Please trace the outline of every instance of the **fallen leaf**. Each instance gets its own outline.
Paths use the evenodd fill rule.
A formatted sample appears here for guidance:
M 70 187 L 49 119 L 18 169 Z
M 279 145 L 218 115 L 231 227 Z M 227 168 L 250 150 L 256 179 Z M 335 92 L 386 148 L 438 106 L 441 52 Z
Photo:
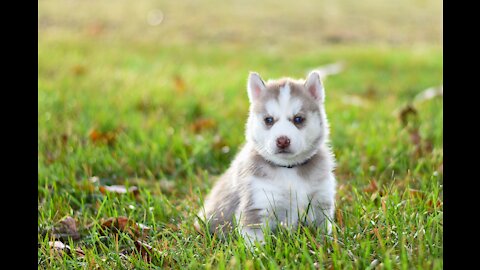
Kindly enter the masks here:
M 146 262 L 151 262 L 154 253 L 159 253 L 160 255 L 160 251 L 144 242 L 137 240 L 136 239 L 135 244 L 136 249 L 138 252 Z
M 116 132 L 114 131 L 103 132 L 96 129 L 91 129 L 89 133 L 89 137 L 92 142 L 97 143 L 105 143 L 109 145 L 113 145 L 115 143 L 116 137 Z
M 184 93 L 186 89 L 186 86 L 184 81 L 180 75 L 175 75 L 173 79 L 174 79 L 175 90 L 180 93 Z
M 72 217 L 68 216 L 61 220 L 58 225 L 54 226 L 53 230 L 52 231 L 53 234 L 56 239 L 66 240 L 69 238 L 73 238 L 71 239 L 76 240 L 80 239 L 80 235 L 78 231 L 76 226 L 76 222 Z
M 63 133 L 61 136 L 61 140 L 63 145 L 67 144 L 69 136 L 67 135 L 69 134 Z
M 126 217 L 121 216 L 119 217 L 112 217 L 102 221 L 101 226 L 103 230 L 109 229 L 107 230 L 126 232 L 133 236 L 142 238 L 147 235 L 147 234 L 150 229 L 150 227 L 144 225 L 136 222 Z
M 100 35 L 104 32 L 105 28 L 105 26 L 103 23 L 99 22 L 94 22 L 89 25 L 88 24 L 86 31 L 87 29 L 87 35 L 95 37 Z
M 374 259 L 371 263 L 369 267 L 371 269 L 375 269 L 376 266 L 379 265 L 380 261 L 378 259 Z
M 412 144 L 416 146 L 416 147 L 420 147 L 421 145 L 422 140 L 420 135 L 418 129 L 414 129 L 409 133 Z
M 420 133 L 419 128 L 420 124 L 418 118 L 418 112 L 413 106 L 409 104 L 403 108 L 400 112 L 399 117 L 402 123 L 402 126 L 408 130 L 410 141 L 414 146 L 414 153 L 417 157 L 421 156 L 425 153 L 429 153 L 433 151 L 433 142 L 428 139 L 423 139 Z
M 71 72 L 75 75 L 77 76 L 84 75 L 86 72 L 86 67 L 82 65 L 77 65 L 79 64 L 75 65 L 71 68 Z
M 64 253 L 68 255 L 73 255 L 73 253 L 71 247 L 62 243 L 61 241 L 50 241 L 49 244 L 50 248 L 52 248 L 60 255 L 62 255 Z M 85 252 L 80 248 L 79 247 L 74 250 L 76 256 L 80 257 L 84 257 L 85 256 Z
M 432 199 L 428 200 L 426 204 L 428 208 L 429 211 L 433 211 L 435 207 L 438 208 L 440 208 L 442 205 L 443 204 L 441 200 L 437 199 L 435 203 L 434 203 Z
M 125 194 L 130 193 L 134 195 L 134 196 L 138 196 L 139 195 L 139 191 L 137 187 L 136 186 L 132 186 L 127 189 L 125 186 L 121 185 L 113 185 L 109 186 L 100 186 L 99 189 L 101 193 L 105 194 L 108 192 L 120 194 Z
M 414 102 L 418 103 L 435 98 L 436 97 L 443 97 L 443 85 L 442 85 L 438 87 L 431 87 L 421 92 L 414 97 Z
M 443 161 L 442 163 L 437 169 L 439 173 L 443 174 Z
M 368 86 L 366 91 L 362 94 L 368 99 L 373 99 L 377 97 L 378 95 L 378 90 L 373 85 L 369 85 L 371 86 Z
M 418 113 L 417 111 L 412 105 L 408 104 L 408 105 L 401 109 L 399 115 L 399 117 L 404 128 L 405 127 L 406 127 L 410 121 L 409 122 L 409 118 L 410 116 L 415 117 L 417 117 Z
M 412 197 L 416 197 L 421 199 L 425 197 L 425 193 L 421 191 L 416 189 L 411 189 L 410 187 L 409 192 L 409 193 Z
M 343 228 L 343 216 L 342 212 L 338 209 L 336 211 L 336 220 L 340 228 Z
M 364 192 L 373 193 L 379 190 L 377 183 L 374 178 L 370 182 L 370 183 L 367 187 L 363 189 Z
M 384 213 L 388 212 L 387 211 L 386 206 L 386 197 L 382 197 L 381 202 L 381 207 Z
M 175 183 L 174 181 L 170 181 L 165 179 L 163 179 L 159 181 L 159 184 L 162 191 L 169 192 L 173 191 L 175 187 Z
M 211 129 L 215 127 L 216 127 L 216 122 L 214 119 L 208 118 L 199 118 L 201 119 L 197 119 L 194 123 L 190 125 L 191 130 L 195 133 L 198 133 L 206 129 Z

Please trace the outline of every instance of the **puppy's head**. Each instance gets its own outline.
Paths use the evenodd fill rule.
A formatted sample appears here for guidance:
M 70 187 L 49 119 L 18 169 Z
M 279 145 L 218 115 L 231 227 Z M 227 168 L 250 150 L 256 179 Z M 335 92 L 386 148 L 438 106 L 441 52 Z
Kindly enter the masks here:
M 318 72 L 311 72 L 305 80 L 282 79 L 265 83 L 257 73 L 251 72 L 248 79 L 247 90 L 250 103 L 250 112 L 246 132 L 247 141 L 252 142 L 256 150 L 266 159 L 278 165 L 289 166 L 303 163 L 315 154 L 319 146 L 328 136 L 328 125 L 323 105 L 325 94 Z

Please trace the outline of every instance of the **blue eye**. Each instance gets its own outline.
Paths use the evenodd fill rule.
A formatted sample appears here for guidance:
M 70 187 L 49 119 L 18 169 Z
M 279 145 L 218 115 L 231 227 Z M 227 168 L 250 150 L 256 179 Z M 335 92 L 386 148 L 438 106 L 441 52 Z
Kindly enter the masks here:
M 295 124 L 299 124 L 303 123 L 305 119 L 304 118 L 300 116 L 296 116 L 295 118 L 294 116 L 294 122 Z
M 273 117 L 266 117 L 264 120 L 265 124 L 268 125 L 272 125 L 273 123 Z

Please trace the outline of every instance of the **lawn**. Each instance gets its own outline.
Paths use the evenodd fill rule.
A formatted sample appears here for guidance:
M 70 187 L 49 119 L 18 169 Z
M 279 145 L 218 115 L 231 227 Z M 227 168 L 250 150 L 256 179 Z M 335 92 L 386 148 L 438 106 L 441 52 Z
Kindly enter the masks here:
M 369 0 L 362 4 L 352 1 L 327 1 L 304 4 L 280 1 L 276 9 L 270 0 L 257 5 L 252 1 L 227 5 L 225 1 L 170 3 L 115 1 L 39 1 L 38 81 L 38 265 L 40 269 L 64 268 L 97 269 L 167 268 L 218 269 L 443 269 L 443 97 L 419 100 L 416 96 L 426 89 L 443 85 L 443 58 L 441 41 L 441 3 L 430 1 L 408 1 L 392 4 Z M 310 69 L 338 61 L 345 63 L 344 71 L 325 80 L 327 113 L 331 128 L 331 144 L 337 160 L 336 172 L 338 183 L 337 206 L 333 234 L 325 238 L 313 230 L 304 227 L 269 236 L 265 245 L 249 251 L 235 234 L 225 241 L 193 229 L 195 215 L 215 180 L 227 167 L 244 141 L 245 122 L 248 112 L 246 81 L 249 70 L 258 71 L 264 79 L 288 76 L 301 79 Z M 69 247 L 51 247 L 55 240 Z

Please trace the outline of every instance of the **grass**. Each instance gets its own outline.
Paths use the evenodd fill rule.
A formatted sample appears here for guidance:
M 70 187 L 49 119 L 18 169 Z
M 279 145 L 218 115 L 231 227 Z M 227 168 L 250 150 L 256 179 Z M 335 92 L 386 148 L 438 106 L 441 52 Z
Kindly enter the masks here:
M 425 23 L 419 28 L 411 22 L 439 22 L 433 14 L 442 8 L 429 1 L 414 1 L 398 6 L 386 6 L 371 0 L 371 8 L 348 1 L 332 2 L 321 19 L 332 24 L 320 27 L 323 31 L 297 31 L 304 26 L 308 30 L 322 4 L 314 4 L 312 9 L 285 3 L 277 9 L 265 9 L 266 2 L 257 7 L 267 12 L 246 12 L 249 2 L 239 9 L 220 3 L 215 7 L 226 12 L 213 12 L 210 5 L 198 4 L 196 16 L 185 16 L 187 6 L 164 3 L 162 7 L 148 0 L 132 7 L 129 3 L 45 1 L 39 2 L 38 83 L 38 268 L 124 269 L 138 268 L 275 269 L 443 269 L 443 100 L 436 98 L 413 104 L 418 115 L 404 127 L 399 116 L 401 110 L 426 88 L 442 84 L 442 49 L 434 35 L 441 32 L 435 23 Z M 193 228 L 194 216 L 218 175 L 225 170 L 244 140 L 244 124 L 249 109 L 245 86 L 248 71 L 256 70 L 265 78 L 277 78 L 282 76 L 303 77 L 312 68 L 340 60 L 346 63 L 345 71 L 326 80 L 326 109 L 331 126 L 331 142 L 337 161 L 338 192 L 335 225 L 331 237 L 323 238 L 316 232 L 304 227 L 267 237 L 267 243 L 253 252 L 246 249 L 241 238 L 234 236 L 222 242 L 215 236 L 198 234 Z M 103 219 L 124 216 L 150 227 L 144 242 L 156 249 L 147 261 L 135 248 L 137 238 L 126 232 L 104 232 L 101 227 Z M 49 248 L 49 241 L 54 241 L 52 230 L 66 215 L 75 218 L 81 237 L 77 240 L 61 240 L 74 249 L 81 248 L 85 254 L 82 258 Z M 165 16 L 162 31 L 142 26 L 151 8 L 161 8 Z M 108 185 L 137 186 L 139 195 L 103 193 L 100 187 Z M 258 31 L 259 40 L 254 40 L 256 23 L 274 20 L 269 31 Z M 410 135 L 417 129 L 425 149 L 419 152 Z M 412 15 L 408 21 L 395 15 L 395 9 Z M 291 10 L 289 19 L 275 21 L 286 10 Z M 352 10 L 365 11 L 367 15 L 348 16 Z M 363 28 L 347 28 L 360 22 Z M 298 20 L 306 10 L 305 21 Z M 390 35 L 390 31 L 403 34 Z

